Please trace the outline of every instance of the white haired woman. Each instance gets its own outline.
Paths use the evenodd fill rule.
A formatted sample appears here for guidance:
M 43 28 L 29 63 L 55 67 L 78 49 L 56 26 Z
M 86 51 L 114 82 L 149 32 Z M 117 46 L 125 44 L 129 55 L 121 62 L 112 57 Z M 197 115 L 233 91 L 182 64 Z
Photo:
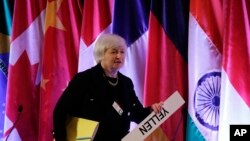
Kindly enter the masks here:
M 137 123 L 141 122 L 150 112 L 152 110 L 157 113 L 161 111 L 162 102 L 153 104 L 151 107 L 144 108 L 136 96 L 131 79 L 118 71 L 123 66 L 126 54 L 126 50 L 127 48 L 125 40 L 120 36 L 113 34 L 103 34 L 96 40 L 94 51 L 94 55 L 97 65 L 85 71 L 76 74 L 70 82 L 55 106 L 53 118 L 54 122 L 54 134 L 56 141 L 67 141 L 66 126 L 66 121 L 69 116 L 79 117 L 97 121 L 99 122 L 99 127 L 95 136 L 94 141 L 120 141 L 129 131 L 130 122 L 133 121 Z

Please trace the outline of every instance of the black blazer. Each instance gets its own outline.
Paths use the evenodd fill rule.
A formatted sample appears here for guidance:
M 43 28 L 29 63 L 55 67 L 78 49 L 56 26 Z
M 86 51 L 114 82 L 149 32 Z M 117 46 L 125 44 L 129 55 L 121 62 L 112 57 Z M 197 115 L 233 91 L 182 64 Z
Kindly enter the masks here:
M 132 80 L 119 72 L 118 75 L 118 86 L 111 86 L 105 77 L 104 72 L 100 64 L 97 65 L 85 71 L 76 74 L 67 87 L 58 101 L 55 107 L 53 115 L 54 129 L 55 137 L 56 141 L 66 141 L 66 121 L 68 116 L 72 116 L 85 118 L 93 120 L 100 122 L 98 130 L 94 141 L 119 141 L 128 133 L 130 126 L 130 121 L 133 121 L 137 123 L 141 122 L 150 112 L 150 108 L 144 108 L 138 99 L 135 93 L 133 85 Z M 121 115 L 114 109 L 112 105 L 115 102 L 117 102 L 123 111 Z

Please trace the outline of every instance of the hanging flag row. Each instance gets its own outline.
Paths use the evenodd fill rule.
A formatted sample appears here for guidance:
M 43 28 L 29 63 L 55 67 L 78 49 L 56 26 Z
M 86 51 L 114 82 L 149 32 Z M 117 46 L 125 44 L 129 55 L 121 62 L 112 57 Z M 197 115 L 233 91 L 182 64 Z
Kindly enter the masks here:
M 177 0 L 173 1 L 167 0 L 129 0 L 125 1 L 113 0 L 78 0 L 74 1 L 64 0 L 11 1 L 3 0 L 1 7 L 0 46 L 1 67 L 0 76 L 1 80 L 0 99 L 0 138 L 15 141 L 53 141 L 52 115 L 55 104 L 70 80 L 78 72 L 83 71 L 96 64 L 93 58 L 93 46 L 97 37 L 104 33 L 115 33 L 125 38 L 128 48 L 128 52 L 124 67 L 121 71 L 133 80 L 135 90 L 139 99 L 146 107 L 153 103 L 167 99 L 174 91 L 178 90 L 188 105 L 183 106 L 146 139 L 146 141 L 160 141 L 207 140 L 229 140 L 229 128 L 231 124 L 250 124 L 249 116 L 250 112 L 250 101 L 247 72 L 250 68 L 249 60 L 250 36 L 250 5 L 248 1 L 240 0 L 236 2 L 232 0 L 206 0 L 202 1 L 196 0 Z M 135 124 L 131 124 L 132 129 Z

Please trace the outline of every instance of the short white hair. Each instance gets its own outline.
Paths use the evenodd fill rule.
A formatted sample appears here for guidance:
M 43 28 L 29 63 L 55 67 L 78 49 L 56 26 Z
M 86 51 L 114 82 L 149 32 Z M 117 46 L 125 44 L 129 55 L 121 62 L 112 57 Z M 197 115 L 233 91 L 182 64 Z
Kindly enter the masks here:
M 106 33 L 107 34 L 103 34 L 98 37 L 95 43 L 94 50 L 94 56 L 96 63 L 100 63 L 103 58 L 104 54 L 108 48 L 116 48 L 122 46 L 124 46 L 126 50 L 126 47 L 127 49 L 125 39 L 118 35 L 114 34 Z

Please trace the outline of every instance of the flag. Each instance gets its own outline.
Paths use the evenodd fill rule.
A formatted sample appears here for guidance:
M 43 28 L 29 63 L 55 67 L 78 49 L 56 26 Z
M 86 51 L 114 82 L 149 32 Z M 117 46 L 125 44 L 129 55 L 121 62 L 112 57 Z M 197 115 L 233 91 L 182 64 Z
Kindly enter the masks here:
M 148 36 L 148 24 L 150 8 L 150 0 L 138 0 L 136 1 L 132 0 L 122 1 L 116 0 L 114 6 L 112 26 L 112 32 L 121 36 L 126 40 L 127 46 L 127 55 L 125 59 L 124 67 L 120 71 L 131 78 L 133 82 L 135 91 L 139 99 L 143 104 L 144 85 L 145 75 L 146 53 L 148 45 L 147 46 Z
M 3 139 L 4 127 L 5 104 L 7 83 L 8 70 L 8 66 L 10 41 L 11 28 L 12 24 L 13 5 L 13 1 L 2 0 L 0 3 L 0 18 L 1 16 L 0 23 L 0 84 L 1 82 L 0 89 L 0 114 L 0 140 L 2 140 Z
M 110 32 L 111 20 L 111 14 L 113 7 L 113 0 L 85 0 L 83 5 L 82 20 L 81 32 L 80 43 L 80 50 L 79 57 L 78 72 L 83 71 L 93 66 L 94 66 L 95 62 L 93 55 L 94 42 L 99 35 L 103 32 Z
M 6 140 L 17 141 L 23 140 L 28 141 L 33 141 L 37 140 L 38 130 L 39 101 L 39 81 L 40 77 L 39 72 L 40 59 L 41 41 L 43 38 L 43 34 L 42 27 L 44 19 L 44 5 L 43 1 L 33 1 L 25 0 L 27 1 L 16 0 L 14 4 L 13 22 L 12 29 L 10 50 L 9 63 L 9 67 L 7 89 L 6 105 L 5 130 L 5 136 Z
M 39 124 L 39 141 L 49 141 L 53 140 L 53 111 L 56 103 L 59 98 L 63 92 L 71 78 L 77 73 L 79 46 L 79 42 L 81 22 L 81 6 L 79 1 L 63 0 L 48 0 L 46 6 L 46 12 L 44 28 L 44 42 L 42 50 L 42 62 L 40 92 L 40 102 L 39 109 L 40 107 Z
M 196 0 L 191 0 L 190 3 L 189 26 L 188 61 L 188 72 L 189 87 L 188 110 L 186 136 L 186 141 L 192 141 L 194 140 L 199 141 L 203 140 L 212 141 L 216 141 L 218 136 L 219 124 L 219 118 L 220 114 L 219 110 L 220 106 L 221 75 L 222 51 L 223 22 L 222 11 L 222 1 L 212 0 L 214 1 L 206 0 L 202 1 Z
M 219 140 L 230 140 L 229 137 L 230 126 L 235 124 L 239 125 L 250 124 L 250 90 L 249 86 L 250 78 L 248 75 L 250 68 L 250 30 L 250 2 L 245 0 L 233 1 L 235 0 L 225 0 L 223 4 L 224 8 L 224 33 L 223 56 L 222 67 L 223 65 L 222 74 L 221 104 L 220 111 L 221 115 L 219 125 Z
M 152 1 L 151 6 L 150 16 L 149 23 L 149 29 L 148 46 L 147 59 L 145 81 L 145 104 L 150 105 L 156 102 L 163 101 L 168 98 L 171 94 L 177 90 L 182 96 L 187 101 L 187 55 L 188 14 L 188 10 L 189 2 L 187 1 L 177 0 L 173 1 L 169 0 L 158 0 L 156 1 Z M 185 105 L 175 113 L 167 120 L 166 120 L 156 132 L 152 134 L 148 140 L 152 141 L 153 140 L 170 140 L 183 141 L 185 133 L 185 109 Z

